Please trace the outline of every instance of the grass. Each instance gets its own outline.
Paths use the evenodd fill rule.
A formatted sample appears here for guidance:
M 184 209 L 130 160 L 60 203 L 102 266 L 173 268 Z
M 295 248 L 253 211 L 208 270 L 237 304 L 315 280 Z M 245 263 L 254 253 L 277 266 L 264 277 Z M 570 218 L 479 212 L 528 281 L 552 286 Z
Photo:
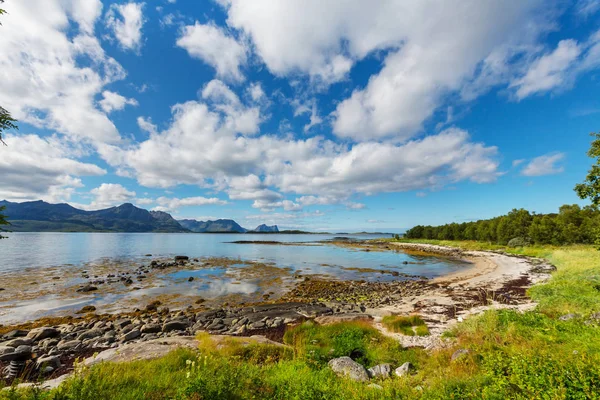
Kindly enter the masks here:
M 387 316 L 383 318 L 382 323 L 388 330 L 410 336 L 425 336 L 429 335 L 429 331 L 424 321 L 418 315 L 413 315 L 411 316 Z
M 512 253 L 545 257 L 558 268 L 550 281 L 532 288 L 529 293 L 539 304 L 535 311 L 523 313 L 506 310 L 491 310 L 479 316 L 470 318 L 445 334 L 455 342 L 452 347 L 432 352 L 416 349 L 404 349 L 363 321 L 323 326 L 305 323 L 286 333 L 284 340 L 287 346 L 259 345 L 242 346 L 234 340 L 227 339 L 217 345 L 206 335 L 201 335 L 199 351 L 178 350 L 161 359 L 119 364 L 103 364 L 80 372 L 58 389 L 48 392 L 32 391 L 0 392 L 1 399 L 87 400 L 121 399 L 417 399 L 600 399 L 600 327 L 588 319 L 591 314 L 600 311 L 600 253 L 591 246 L 545 247 L 505 249 Z M 377 381 L 380 389 L 336 377 L 326 365 L 328 359 L 348 354 L 368 368 L 378 363 L 389 362 L 394 368 L 409 360 L 417 368 L 414 375 Z M 466 249 L 501 250 L 500 246 L 470 242 L 432 242 L 436 244 L 459 246 Z M 387 321 L 404 329 L 410 324 L 411 332 L 422 326 L 417 318 L 395 318 Z M 452 362 L 450 357 L 458 349 L 468 349 L 467 354 Z M 568 312 L 579 316 L 565 322 L 557 318 Z

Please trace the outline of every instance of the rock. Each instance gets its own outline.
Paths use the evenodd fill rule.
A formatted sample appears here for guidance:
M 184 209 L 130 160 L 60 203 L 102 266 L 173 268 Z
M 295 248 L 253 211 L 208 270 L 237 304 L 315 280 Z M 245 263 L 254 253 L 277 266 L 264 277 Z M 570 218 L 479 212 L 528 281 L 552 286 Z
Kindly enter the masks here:
M 125 342 L 128 341 L 133 340 L 139 337 L 141 334 L 140 330 L 136 328 L 121 336 L 120 339 L 121 342 Z
M 189 260 L 189 257 L 187 256 L 178 255 L 180 256 L 175 256 L 174 259 L 176 261 L 185 261 Z
M 466 349 L 459 349 L 454 352 L 451 357 L 451 361 L 454 361 L 463 357 L 470 353 L 470 350 Z
M 82 287 L 78 289 L 77 288 L 77 292 L 86 293 L 93 291 L 97 291 L 98 289 L 97 287 L 89 285 L 87 285 Z
M 175 321 L 170 321 L 165 323 L 162 328 L 162 332 L 166 332 L 179 331 L 185 330 L 189 325 L 190 324 L 184 321 L 174 320 Z
M 94 328 L 86 331 L 80 334 L 77 339 L 81 341 L 88 339 L 90 339 L 102 336 L 104 333 L 104 331 L 100 329 L 96 328 Z
M 31 345 L 34 341 L 30 338 L 16 338 L 3 343 L 1 345 L 8 346 L 15 348 L 21 345 Z
M 58 329 L 50 327 L 39 327 L 41 328 L 36 328 L 32 330 L 28 333 L 27 338 L 31 339 L 35 342 L 48 338 L 60 337 L 60 332 Z
M 146 311 L 156 311 L 161 304 L 163 304 L 159 301 L 157 300 L 150 303 L 146 306 Z
M 391 365 L 389 364 L 380 364 L 366 370 L 371 378 L 387 378 L 390 376 L 391 372 Z
M 188 282 L 190 282 L 194 281 L 194 277 L 189 277 L 188 280 Z
M 75 350 L 75 349 L 83 343 L 79 340 L 71 340 L 69 341 L 62 341 L 58 344 L 56 348 L 60 351 L 66 351 L 66 352 Z
M 132 323 L 130 319 L 120 319 L 114 322 L 114 326 L 117 328 L 122 329 L 126 326 Z
M 141 331 L 141 333 L 146 334 L 153 333 L 157 333 L 161 331 L 161 326 L 157 324 L 155 324 L 150 323 L 142 326 Z
M 15 349 L 14 347 L 6 346 L 2 346 L 4 345 L 0 346 L 0 355 L 2 355 L 12 353 L 16 350 Z
M 169 308 L 165 306 L 162 306 L 157 309 L 157 313 L 162 315 L 167 314 L 170 312 Z
M 28 345 L 21 345 L 16 348 L 14 353 L 24 355 L 28 355 L 32 354 L 33 350 L 32 346 Z
M 573 319 L 578 318 L 578 315 L 573 313 L 569 313 L 569 314 L 564 315 L 560 317 L 559 318 L 560 321 L 568 321 Z
M 44 366 L 49 366 L 55 368 L 60 368 L 62 365 L 60 361 L 60 356 L 56 355 L 52 356 L 45 356 L 41 357 L 36 360 L 36 364 L 38 368 Z
M 75 313 L 78 314 L 83 314 L 92 312 L 96 311 L 96 307 L 91 305 L 86 305 L 88 306 L 85 306 Z
M 29 331 L 25 330 L 21 330 L 17 329 L 9 332 L 3 335 L 3 339 L 7 340 L 12 339 L 19 337 L 25 337 L 28 335 Z
M 341 357 L 330 360 L 328 364 L 331 369 L 339 376 L 345 376 L 353 380 L 358 381 L 369 381 L 369 376 L 365 368 L 360 364 L 356 362 L 349 357 Z
M 406 376 L 410 374 L 414 371 L 414 366 L 409 362 L 405 362 L 404 364 L 397 368 L 396 368 L 394 372 L 396 376 L 401 377 Z

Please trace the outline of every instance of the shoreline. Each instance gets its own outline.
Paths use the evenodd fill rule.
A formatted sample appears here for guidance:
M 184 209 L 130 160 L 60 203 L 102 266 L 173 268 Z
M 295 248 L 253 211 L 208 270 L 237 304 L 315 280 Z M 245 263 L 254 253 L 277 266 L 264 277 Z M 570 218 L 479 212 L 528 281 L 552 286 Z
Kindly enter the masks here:
M 139 343 L 138 348 L 143 349 L 145 344 L 180 337 L 193 337 L 199 330 L 213 335 L 250 336 L 261 335 L 273 340 L 281 340 L 287 325 L 321 317 L 342 320 L 366 317 L 373 320 L 373 325 L 386 335 L 395 338 L 405 347 L 422 347 L 429 350 L 448 346 L 447 342 L 441 338 L 442 333 L 468 316 L 494 308 L 529 309 L 535 306 L 526 295 L 526 290 L 534 284 L 547 279 L 553 268 L 543 260 L 491 252 L 461 250 L 448 247 L 411 243 L 371 242 L 355 244 L 351 246 L 386 251 L 404 250 L 450 257 L 471 262 L 473 267 L 430 280 L 415 279 L 384 282 L 329 281 L 316 278 L 307 279 L 277 301 L 207 309 L 190 306 L 184 310 L 169 310 L 159 305 L 134 312 L 99 315 L 92 313 L 77 317 L 33 321 L 27 324 L 13 325 L 13 332 L 3 335 L 0 344 L 0 363 L 9 361 L 13 351 L 5 345 L 22 341 L 40 356 L 62 360 L 61 369 L 56 369 L 56 373 L 67 374 L 74 359 L 97 351 L 104 352 Z M 431 335 L 420 337 L 388 332 L 381 323 L 383 315 L 405 315 L 418 314 L 427 324 Z M 42 379 L 52 379 L 58 377 L 51 374 Z M 4 325 L 2 332 L 11 328 Z

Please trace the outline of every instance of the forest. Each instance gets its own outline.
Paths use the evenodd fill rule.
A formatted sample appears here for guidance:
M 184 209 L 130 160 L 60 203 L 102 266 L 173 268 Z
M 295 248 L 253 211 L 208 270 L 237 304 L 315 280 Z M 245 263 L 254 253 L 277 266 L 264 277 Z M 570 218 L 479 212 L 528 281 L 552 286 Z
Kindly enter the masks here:
M 403 237 L 413 239 L 464 240 L 474 240 L 506 245 L 522 246 L 529 244 L 550 244 L 554 245 L 575 244 L 594 244 L 600 233 L 600 210 L 595 206 L 588 206 L 582 207 L 575 204 L 561 206 L 558 213 L 539 214 L 523 209 L 514 209 L 505 215 L 489 219 L 460 223 L 453 223 L 437 226 L 427 226 L 419 225 L 409 229 Z

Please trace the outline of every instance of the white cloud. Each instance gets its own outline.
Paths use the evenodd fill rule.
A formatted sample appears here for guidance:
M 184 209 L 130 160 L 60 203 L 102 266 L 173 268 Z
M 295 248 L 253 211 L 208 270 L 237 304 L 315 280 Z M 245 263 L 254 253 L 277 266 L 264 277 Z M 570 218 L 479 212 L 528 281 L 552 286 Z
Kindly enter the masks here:
M 132 98 L 127 98 L 117 93 L 106 90 L 102 92 L 103 98 L 99 103 L 102 109 L 107 113 L 124 109 L 126 105 L 138 106 L 138 101 Z
M 62 140 L 55 136 L 43 138 L 33 134 L 25 135 L 6 135 L 5 140 L 9 146 L 0 149 L 0 198 L 17 201 L 44 199 L 51 202 L 55 202 L 68 200 L 76 189 L 83 186 L 79 177 L 86 176 L 98 176 L 106 174 L 105 170 L 93 164 L 81 162 L 76 159 L 86 154 L 86 150 L 69 141 Z
M 254 208 L 269 209 L 280 207 L 292 210 L 308 204 L 343 204 L 350 208 L 363 207 L 349 200 L 353 194 L 369 195 L 384 192 L 406 191 L 440 187 L 460 181 L 483 183 L 494 181 L 498 175 L 497 148 L 471 142 L 467 132 L 455 128 L 401 145 L 371 142 L 348 146 L 318 137 L 300 140 L 289 137 L 240 135 L 238 118 L 248 112 L 248 108 L 221 82 L 213 81 L 204 88 L 201 96 L 211 102 L 191 101 L 173 106 L 173 121 L 169 128 L 128 149 L 106 146 L 101 149 L 101 154 L 112 165 L 130 171 L 142 185 L 165 188 L 185 184 L 225 191 L 232 200 L 252 200 Z M 286 202 L 282 193 L 309 196 Z M 250 129 L 243 129 L 253 135 L 258 127 L 258 116 Z
M 512 82 L 510 86 L 516 89 L 516 96 L 519 100 L 536 93 L 543 92 L 562 86 L 565 82 L 567 72 L 581 53 L 581 49 L 575 40 L 561 40 L 554 51 L 541 57 L 531 64 L 528 70 L 524 76 Z
M 141 129 L 146 132 L 150 134 L 156 134 L 157 132 L 157 127 L 154 123 L 153 125 L 151 118 L 145 118 L 141 116 L 137 118 L 137 123 L 140 128 Z
M 90 194 L 95 198 L 88 204 L 70 203 L 75 207 L 87 210 L 98 210 L 120 205 L 134 200 L 136 193 L 128 190 L 120 184 L 104 183 L 98 187 L 91 190 Z
M 217 198 L 208 198 L 199 196 L 197 197 L 179 198 L 175 198 L 159 197 L 156 201 L 162 208 L 162 210 L 167 210 L 172 211 L 182 207 L 193 206 L 216 205 L 224 205 L 228 202 Z
M 578 14 L 584 17 L 588 17 L 594 14 L 600 10 L 600 0 L 579 0 L 576 6 L 576 10 Z
M 240 69 L 246 63 L 247 57 L 247 52 L 243 44 L 239 43 L 236 39 L 229 35 L 222 29 L 213 24 L 201 24 L 196 21 L 195 25 L 190 25 L 183 28 L 181 35 L 177 40 L 177 45 L 187 51 L 191 56 L 202 60 L 216 69 L 218 78 L 239 81 L 244 79 Z
M 557 164 L 563 160 L 565 155 L 562 153 L 553 153 L 540 156 L 535 158 L 526 165 L 522 170 L 521 174 L 525 176 L 539 176 L 556 174 L 560 173 L 564 171 L 564 167 Z
M 460 90 L 469 81 L 479 77 L 478 66 L 491 55 L 502 49 L 525 48 L 537 40 L 539 32 L 548 28 L 547 18 L 555 6 L 539 0 L 507 4 L 500 1 L 446 1 L 443 8 L 435 1 L 403 2 L 392 0 L 378 1 L 376 6 L 369 2 L 357 0 L 324 3 L 317 0 L 293 0 L 274 3 L 268 0 L 221 0 L 228 14 L 227 24 L 244 32 L 251 39 L 258 54 L 272 73 L 281 76 L 293 76 L 298 73 L 307 75 L 317 83 L 327 84 L 344 79 L 355 63 L 380 50 L 385 51 L 384 67 L 379 74 L 372 76 L 364 89 L 354 91 L 351 97 L 340 103 L 335 114 L 334 130 L 337 135 L 357 140 L 392 137 L 405 141 L 421 130 L 423 124 L 444 102 L 447 95 Z
M 11 18 L 4 18 L 0 43 L 0 104 L 11 112 L 14 117 L 21 121 L 74 136 L 85 137 L 104 142 L 116 142 L 120 137 L 115 126 L 102 111 L 97 108 L 95 99 L 105 85 L 125 77 L 125 71 L 116 61 L 105 54 L 98 41 L 92 34 L 95 22 L 101 12 L 102 4 L 98 1 L 27 0 L 7 3 L 5 7 Z M 78 24 L 78 30 L 71 22 Z
M 137 3 L 132 2 L 124 4 L 113 4 L 110 8 L 106 15 L 106 25 L 107 29 L 111 30 L 114 36 L 124 50 L 130 50 L 135 52 L 139 52 L 142 46 L 142 28 L 144 23 L 143 10 L 145 3 Z

